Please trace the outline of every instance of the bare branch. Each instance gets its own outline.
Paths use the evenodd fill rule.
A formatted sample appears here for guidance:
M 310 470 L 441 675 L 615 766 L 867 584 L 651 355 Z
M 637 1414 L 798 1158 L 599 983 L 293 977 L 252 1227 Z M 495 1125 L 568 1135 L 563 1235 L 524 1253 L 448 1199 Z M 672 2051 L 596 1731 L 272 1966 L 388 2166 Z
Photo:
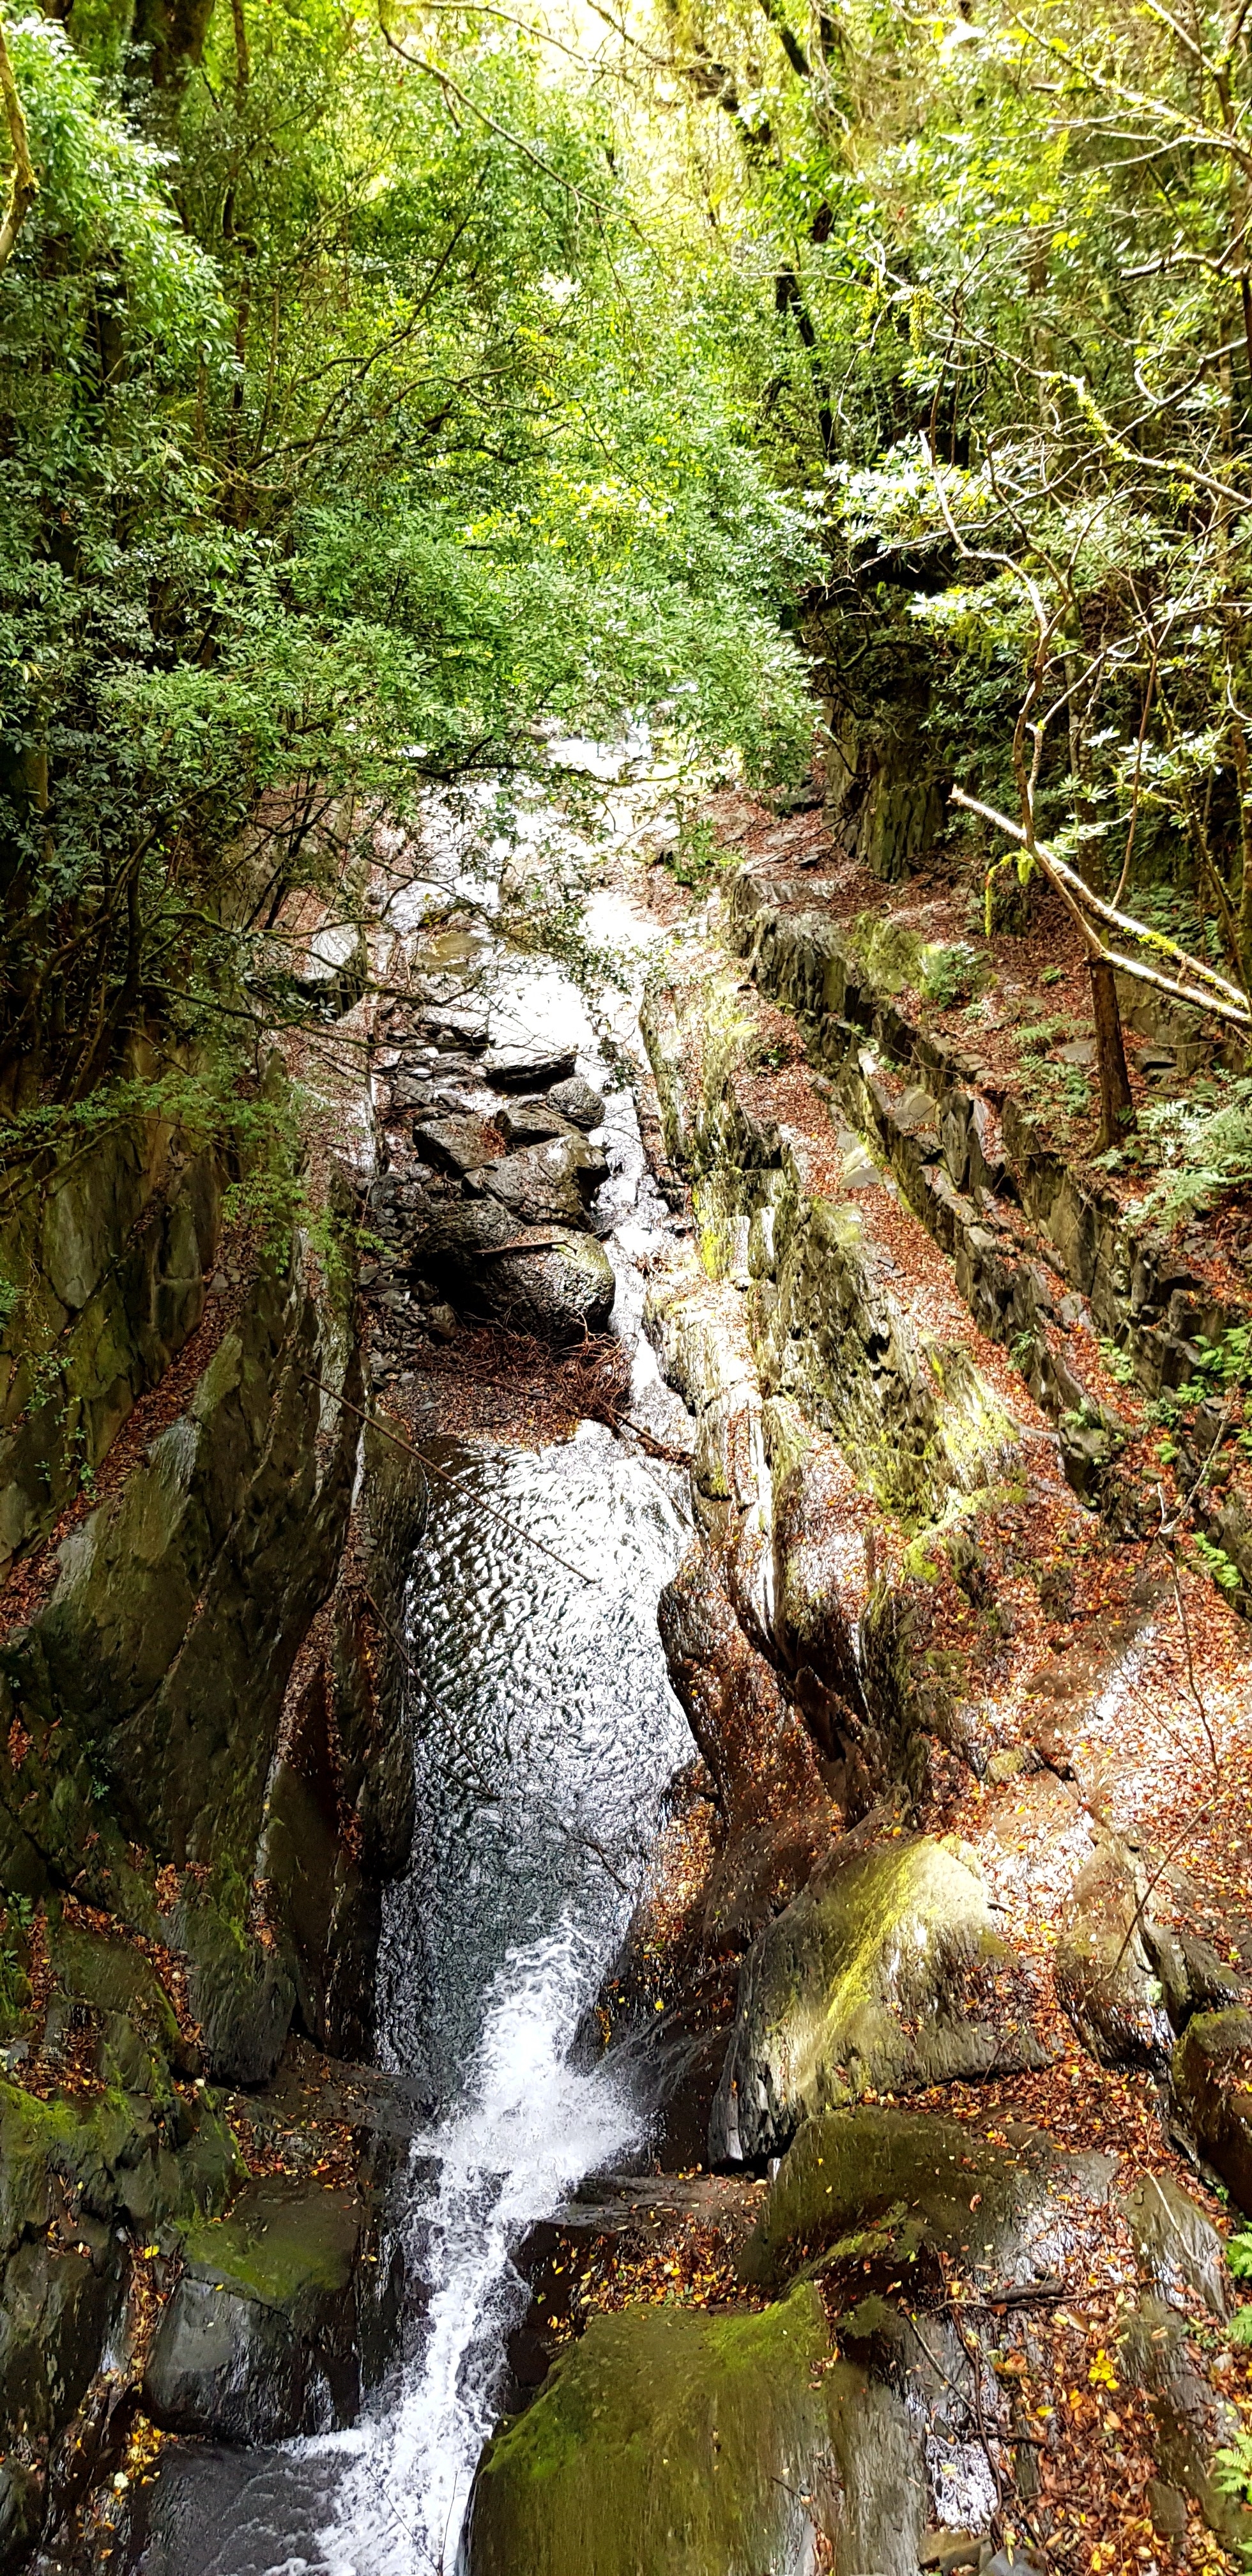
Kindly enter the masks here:
M 1033 841 L 1021 825 L 957 787 L 951 788 L 949 801 L 989 822 L 1021 846 L 1027 847 L 1073 910 L 1086 910 L 1119 930 L 1175 959 L 1187 975 L 1201 979 L 1213 989 L 1206 991 L 1179 982 L 1118 951 L 1110 950 L 1086 921 L 1081 924 L 1090 947 L 1117 968 L 1188 1006 L 1211 1012 L 1244 1030 L 1252 1030 L 1252 1008 L 1237 988 L 1164 935 L 1108 904 L 1090 889 L 1080 875 L 1045 844 Z

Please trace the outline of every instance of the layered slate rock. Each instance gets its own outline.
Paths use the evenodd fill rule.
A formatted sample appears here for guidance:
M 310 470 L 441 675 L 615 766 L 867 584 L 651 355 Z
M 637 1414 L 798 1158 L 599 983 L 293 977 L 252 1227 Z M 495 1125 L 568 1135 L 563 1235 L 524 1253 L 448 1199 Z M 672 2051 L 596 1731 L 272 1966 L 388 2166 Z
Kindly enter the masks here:
M 915 2576 L 926 2494 L 919 2439 L 899 2396 L 851 2363 L 832 2363 L 821 2301 L 807 2282 L 761 2313 L 727 2315 L 637 2308 L 593 2318 L 583 2338 L 566 2352 L 530 2409 L 495 2436 L 480 2460 L 458 2564 L 461 2576 L 690 2576 L 799 2576 L 815 2564 L 819 2535 L 834 2546 L 836 2566 Z
M 481 1118 L 463 1115 L 447 1115 L 422 1122 L 417 1140 L 423 1156 L 438 1167 L 462 1175 L 495 1161 L 502 1153 L 502 1141 L 495 1127 Z
M 236 2200 L 228 2219 L 187 2231 L 184 2275 L 164 2312 L 144 2379 L 144 2404 L 157 2423 L 178 2433 L 256 2444 L 350 2424 L 359 2408 L 361 2378 L 355 2266 L 364 2221 L 355 2195 L 273 2180 L 253 2185 Z
M 1221 2178 L 1244 2213 L 1252 2214 L 1252 2013 L 1240 2006 L 1193 2016 L 1175 2047 L 1171 2071 L 1175 2106 L 1190 2144 Z
M 576 1054 L 575 1048 L 537 1041 L 533 1043 L 504 1043 L 490 1047 L 482 1059 L 482 1074 L 487 1081 L 506 1089 L 545 1090 L 574 1074 Z
M 746 2281 L 768 2287 L 786 2281 L 804 2266 L 846 2270 L 860 2287 L 863 2274 L 881 2267 L 897 2282 L 902 2270 L 932 2261 L 989 2266 L 997 2279 L 1024 2282 L 1056 2268 L 1065 2255 L 1078 2209 L 1104 2206 L 1117 2166 L 1111 2156 L 1063 2153 L 1044 2133 L 1016 2124 L 1003 2145 L 990 2143 L 967 2124 L 928 2113 L 866 2108 L 835 2112 L 805 2123 L 780 2167 L 757 2225 L 743 2248 L 739 2270 Z
M 801 2118 L 875 2092 L 898 2092 L 1040 2062 L 1016 1985 L 1014 1956 L 994 1931 L 983 1880 L 955 1846 L 919 1835 L 869 1849 L 841 1845 L 749 1950 L 741 1972 L 735 2025 L 710 2124 L 710 2159 L 716 2163 L 760 2157 L 786 2148 Z
M 571 1137 L 576 1131 L 549 1096 L 506 1101 L 499 1113 L 497 1124 L 509 1147 L 522 1147 L 560 1137 Z
M 1164 2065 L 1169 2055 L 1174 2034 L 1160 1999 L 1162 1986 L 1148 1952 L 1133 1870 L 1122 1848 L 1110 1841 L 1097 1850 L 1078 1872 L 1065 1909 L 1055 1960 L 1056 1995 L 1083 2044 L 1104 2064 Z

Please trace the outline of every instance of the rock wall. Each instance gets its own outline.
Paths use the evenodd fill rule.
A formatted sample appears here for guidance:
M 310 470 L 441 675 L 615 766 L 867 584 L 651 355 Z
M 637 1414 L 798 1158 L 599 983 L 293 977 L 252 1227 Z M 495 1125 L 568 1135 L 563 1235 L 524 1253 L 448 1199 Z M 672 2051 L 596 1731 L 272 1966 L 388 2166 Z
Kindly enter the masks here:
M 12 1182 L 17 1201 L 0 1230 L 0 1273 L 12 1301 L 0 1327 L 0 1583 L 14 1557 L 49 1530 L 100 1466 L 134 1405 L 159 1379 L 201 1321 L 219 1234 L 223 1175 L 214 1155 L 182 1153 L 166 1123 L 136 1118 L 97 1136 L 48 1172 L 35 1167 Z
M 1216 1302 L 1205 1282 L 1161 1236 L 1129 1225 L 1114 1197 L 1083 1184 L 1060 1157 L 1041 1142 L 1028 1116 L 949 1040 L 928 1034 L 905 1018 L 894 995 L 881 937 L 878 973 L 849 933 L 806 904 L 804 886 L 743 870 L 731 889 L 728 931 L 759 989 L 793 1016 L 811 1061 L 831 1079 L 833 1096 L 853 1124 L 872 1137 L 915 1211 L 953 1263 L 956 1282 L 982 1332 L 1013 1349 L 1034 1394 L 1058 1422 L 1074 1490 L 1096 1499 L 1117 1447 L 1102 1408 L 1077 1375 L 1063 1345 L 1069 1298 L 1083 1302 L 1098 1333 L 1127 1354 L 1140 1387 L 1151 1396 L 1196 1378 L 1212 1345 L 1247 1317 Z M 1252 1604 L 1252 1519 L 1239 1498 L 1199 1497 L 1201 1525 L 1239 1568 Z

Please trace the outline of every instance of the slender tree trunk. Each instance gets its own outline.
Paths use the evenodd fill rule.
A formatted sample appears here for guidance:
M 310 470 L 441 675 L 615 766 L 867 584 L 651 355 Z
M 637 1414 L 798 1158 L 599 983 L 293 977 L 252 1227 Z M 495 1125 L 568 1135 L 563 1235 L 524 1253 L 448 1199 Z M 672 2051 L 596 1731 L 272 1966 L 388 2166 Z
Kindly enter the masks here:
M 1101 1102 L 1101 1116 L 1097 1152 L 1106 1151 L 1134 1131 L 1136 1120 L 1126 1063 L 1114 969 L 1109 959 L 1090 955 L 1088 962 L 1092 991 Z
M 22 227 L 38 193 L 38 181 L 30 159 L 26 123 L 6 42 L 3 21 L 0 17 L 0 98 L 3 102 L 13 164 L 9 203 L 0 218 L 0 273 L 8 265 Z

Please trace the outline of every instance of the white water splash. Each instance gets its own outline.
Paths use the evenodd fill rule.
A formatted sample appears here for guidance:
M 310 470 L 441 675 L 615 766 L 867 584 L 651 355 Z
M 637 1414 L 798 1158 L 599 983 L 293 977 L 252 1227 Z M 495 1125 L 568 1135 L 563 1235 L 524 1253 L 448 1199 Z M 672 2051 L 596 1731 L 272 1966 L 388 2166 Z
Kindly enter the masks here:
M 398 2404 L 346 2440 L 356 2457 L 339 2498 L 334 2529 L 319 2536 L 332 2576 L 452 2576 L 475 2464 L 496 2416 L 495 2379 L 504 2332 L 524 2313 L 527 2295 L 508 2259 L 527 2227 L 556 2209 L 572 2185 L 633 2145 L 640 2122 L 623 2088 L 601 2068 L 581 2073 L 566 2061 L 579 2018 L 597 1982 L 602 1953 L 566 1918 L 550 1933 L 505 1958 L 494 1982 L 476 2065 L 464 2106 L 416 2150 L 442 2160 L 438 2193 L 417 2219 L 412 2255 L 431 2287 L 427 2339 L 419 2366 L 407 2373 Z

